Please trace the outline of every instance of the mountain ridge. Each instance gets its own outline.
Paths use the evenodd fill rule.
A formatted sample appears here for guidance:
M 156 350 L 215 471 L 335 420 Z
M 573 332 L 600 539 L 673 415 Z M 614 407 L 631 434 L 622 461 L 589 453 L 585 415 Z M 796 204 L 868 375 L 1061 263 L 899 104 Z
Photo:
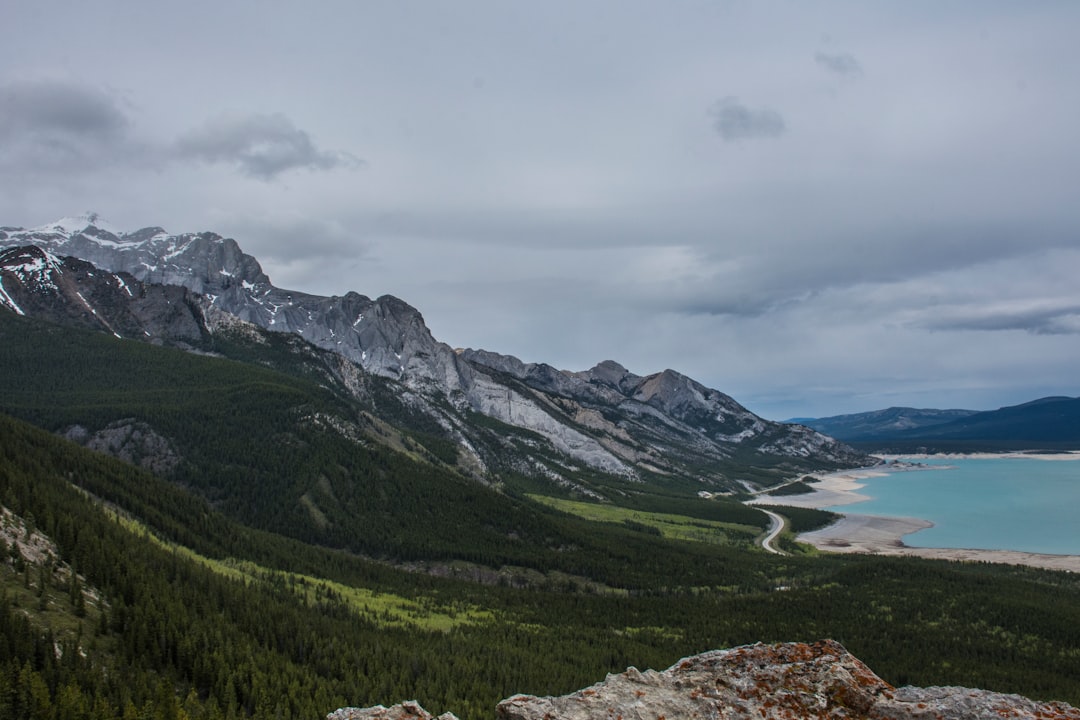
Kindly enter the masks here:
M 937 450 L 957 452 L 966 449 L 1030 450 L 1080 447 L 1080 399 L 1066 396 L 1049 396 L 989 411 L 889 408 L 884 410 L 803 421 L 806 425 L 862 447 L 889 448 L 904 451 L 920 448 L 924 451 Z
M 938 409 L 903 407 L 892 406 L 886 409 L 818 418 L 799 418 L 790 420 L 810 427 L 839 439 L 852 440 L 864 440 L 901 431 L 941 424 L 976 413 L 978 411 L 962 409 Z
M 433 337 L 418 309 L 389 294 L 373 300 L 355 292 L 328 298 L 274 287 L 256 259 L 242 251 L 236 241 L 208 232 L 171 235 L 155 226 L 128 233 L 119 232 L 93 214 L 29 229 L 0 228 L 0 247 L 33 245 L 55 256 L 72 255 L 113 273 L 155 287 L 181 286 L 191 293 L 208 333 L 228 316 L 270 331 L 293 333 L 319 348 L 339 354 L 369 373 L 399 383 L 408 402 L 439 425 L 464 448 L 473 448 L 466 416 L 473 412 L 541 436 L 548 448 L 528 447 L 528 439 L 517 441 L 515 452 L 526 457 L 517 468 L 559 483 L 582 486 L 570 477 L 585 469 L 635 481 L 650 477 L 687 477 L 706 485 L 734 490 L 772 484 L 799 471 L 873 464 L 867 456 L 810 429 L 763 420 L 723 394 L 672 370 L 638 377 L 612 360 L 585 371 L 571 372 L 487 351 L 456 350 Z M 742 466 L 761 470 L 738 478 Z

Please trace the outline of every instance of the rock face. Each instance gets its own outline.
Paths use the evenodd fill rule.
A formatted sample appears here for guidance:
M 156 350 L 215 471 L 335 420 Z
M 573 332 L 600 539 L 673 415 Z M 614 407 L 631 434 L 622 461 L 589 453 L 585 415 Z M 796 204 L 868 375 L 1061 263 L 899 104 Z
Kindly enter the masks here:
M 168 473 L 180 463 L 181 458 L 170 441 L 153 430 L 149 425 L 131 418 L 127 418 L 114 422 L 95 432 L 90 432 L 87 428 L 77 425 L 68 428 L 61 433 L 64 437 L 92 450 L 110 455 L 158 474 Z
M 231 322 L 245 322 L 267 330 L 294 333 L 319 348 L 339 354 L 372 375 L 394 381 L 409 408 L 432 419 L 471 459 L 471 467 L 537 476 L 596 498 L 586 476 L 598 472 L 632 481 L 680 478 L 695 480 L 713 491 L 764 487 L 801 472 L 873 464 L 873 459 L 807 427 L 764 421 L 726 395 L 671 370 L 642 377 L 609 360 L 583 372 L 569 372 L 487 351 L 457 351 L 433 338 L 418 310 L 391 295 L 372 300 L 351 291 L 342 297 L 323 297 L 274 287 L 255 258 L 244 253 L 234 240 L 208 232 L 172 235 L 155 226 L 124 234 L 92 214 L 32 229 L 0 227 L 0 246 L 12 259 L 0 280 L 0 304 L 20 313 L 97 327 L 122 337 L 140 336 L 170 342 L 191 341 Z M 506 428 L 481 430 L 471 418 L 477 413 L 499 421 Z
M 434 384 L 452 388 L 459 384 L 457 359 L 451 348 L 434 340 L 418 311 L 399 299 L 387 295 L 375 300 L 351 292 L 342 297 L 323 297 L 274 287 L 256 259 L 242 251 L 236 241 L 210 232 L 171 234 L 159 227 L 150 227 L 128 233 L 120 232 L 92 214 L 31 229 L 0 227 L 0 246 L 35 245 L 57 256 L 73 256 L 115 273 L 125 273 L 146 284 L 181 286 L 205 298 L 208 305 L 266 329 L 298 334 L 316 346 L 338 352 L 371 373 L 410 382 L 418 386 Z
M 508 397 L 505 389 L 484 407 L 484 412 L 508 423 L 545 433 L 545 423 L 557 417 L 562 425 L 592 437 L 601 449 L 625 467 L 662 476 L 694 477 L 706 484 L 729 485 L 732 464 L 754 464 L 768 457 L 779 463 L 821 463 L 838 467 L 864 466 L 874 462 L 862 453 L 808 428 L 768 421 L 747 410 L 731 397 L 672 370 L 639 377 L 610 359 L 584 372 L 563 372 L 545 364 L 523 363 L 516 358 L 484 351 L 464 350 L 461 357 L 475 369 L 475 375 L 488 377 L 490 388 L 511 388 L 522 411 L 500 401 Z M 527 400 L 532 410 L 541 410 L 543 415 L 523 412 Z
M 809 644 L 754 645 L 710 652 L 682 660 L 663 672 L 632 669 L 573 694 L 560 697 L 514 696 L 499 703 L 495 713 L 500 720 L 649 720 L 665 719 L 797 720 L 805 718 L 864 720 L 975 720 L 1002 718 L 1079 720 L 1080 711 L 1066 704 L 1036 702 L 1019 696 L 955 687 L 893 688 L 833 640 Z M 340 710 L 327 716 L 332 720 L 359 720 L 369 718 L 431 718 L 412 702 L 413 714 L 382 715 L 384 708 Z
M 810 644 L 753 645 L 707 653 L 682 660 L 663 672 L 629 670 L 572 695 L 557 697 L 514 696 L 499 704 L 496 715 L 504 720 L 565 720 L 618 717 L 628 720 L 654 720 L 658 718 L 731 718 L 763 720 L 805 718 L 925 719 L 973 720 L 987 718 L 1080 718 L 1079 710 L 1060 703 L 1039 703 L 1017 696 L 960 688 L 893 688 L 833 640 Z
M 181 345 L 199 343 L 206 331 L 198 297 L 183 287 L 142 283 L 126 273 L 113 273 L 101 270 L 90 263 L 71 257 L 59 257 L 35 246 L 0 249 L 0 305 L 17 313 L 55 322 L 105 331 L 119 337 L 157 340 Z

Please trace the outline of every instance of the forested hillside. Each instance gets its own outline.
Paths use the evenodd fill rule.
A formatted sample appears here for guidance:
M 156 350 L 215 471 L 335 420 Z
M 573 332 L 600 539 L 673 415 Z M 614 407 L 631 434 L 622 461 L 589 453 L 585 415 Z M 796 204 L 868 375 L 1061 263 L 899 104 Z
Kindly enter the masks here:
M 736 503 L 625 485 L 619 504 L 591 505 L 611 513 L 588 515 L 565 497 L 540 503 L 512 488 L 487 487 L 462 475 L 425 447 L 419 430 L 378 422 L 312 367 L 208 357 L 34 323 L 0 312 L 0 404 L 9 416 L 0 416 L 0 502 L 6 510 L 0 555 L 0 718 L 206 717 L 312 718 L 342 705 L 386 704 L 414 698 L 433 711 L 453 710 L 469 718 L 490 717 L 496 701 L 513 693 L 567 693 L 626 666 L 665 667 L 688 653 L 759 641 L 838 639 L 891 683 L 960 684 L 1080 703 L 1080 583 L 1072 575 L 998 566 L 964 566 L 915 560 L 819 556 L 786 543 L 797 555 L 777 558 L 752 546 L 751 538 L 766 526 L 761 513 Z M 90 435 L 115 424 L 160 438 L 179 461 L 161 475 L 84 448 L 57 436 L 78 424 Z M 397 446 L 369 440 L 371 432 L 397 433 Z M 805 513 L 791 513 L 801 527 L 815 521 Z
M 399 452 L 369 435 L 395 431 L 364 412 L 362 406 L 314 381 L 250 364 L 191 354 L 30 321 L 0 314 L 0 409 L 58 433 L 77 425 L 95 432 L 116 423 L 141 423 L 166 440 L 181 460 L 166 477 L 193 491 L 239 522 L 311 543 L 393 561 L 464 561 L 497 568 L 509 565 L 546 573 L 559 571 L 621 586 L 646 581 L 653 573 L 675 561 L 687 578 L 714 572 L 708 557 L 652 561 L 650 537 L 608 538 L 605 532 L 586 531 L 538 505 L 461 476 L 425 448 L 425 436 L 402 434 Z M 674 508 L 683 514 L 765 528 L 764 514 L 732 500 L 705 502 L 688 493 L 665 497 L 643 487 L 622 483 L 623 502 L 631 507 Z

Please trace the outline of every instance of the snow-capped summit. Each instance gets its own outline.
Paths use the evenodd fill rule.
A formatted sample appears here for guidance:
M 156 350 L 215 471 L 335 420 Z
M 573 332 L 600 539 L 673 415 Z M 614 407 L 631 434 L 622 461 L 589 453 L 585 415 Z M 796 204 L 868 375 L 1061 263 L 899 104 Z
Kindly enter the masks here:
M 57 255 L 77 257 L 114 272 L 127 272 L 140 280 L 150 283 L 180 285 L 200 294 L 220 292 L 220 285 L 241 284 L 269 286 L 269 281 L 256 260 L 242 252 L 236 242 L 208 232 L 171 235 L 159 227 L 145 228 L 128 233 L 119 230 L 93 212 L 80 216 L 66 218 L 31 229 L 7 228 L 0 230 L 0 246 L 34 244 Z
M 32 229 L 28 232 L 45 234 L 50 233 L 60 234 L 69 237 L 76 234 L 84 233 L 92 237 L 97 237 L 103 239 L 119 239 L 124 233 L 95 212 L 87 212 L 77 216 L 67 217 Z
M 434 341 L 418 310 L 390 295 L 374 300 L 353 292 L 341 297 L 324 297 L 274 287 L 256 259 L 243 252 L 235 240 L 210 232 L 170 234 L 158 226 L 127 232 L 115 231 L 95 213 L 70 218 L 66 218 L 32 229 L 0 228 L 0 247 L 34 245 L 61 257 L 73 256 L 115 273 L 126 272 L 144 283 L 181 286 L 206 298 L 211 306 L 269 330 L 296 333 L 315 345 L 338 352 L 374 374 L 406 380 L 418 385 L 459 386 L 457 359 L 450 348 Z

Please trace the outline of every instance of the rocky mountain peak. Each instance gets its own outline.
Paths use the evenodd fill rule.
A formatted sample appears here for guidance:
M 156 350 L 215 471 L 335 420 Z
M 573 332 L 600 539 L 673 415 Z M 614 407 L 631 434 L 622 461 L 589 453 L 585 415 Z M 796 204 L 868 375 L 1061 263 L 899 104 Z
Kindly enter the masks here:
M 662 406 L 669 406 L 676 403 L 685 403 L 691 399 L 702 400 L 705 396 L 701 391 L 706 389 L 691 381 L 687 377 L 669 369 L 642 379 L 635 389 L 635 398 L 645 402 L 654 402 Z
M 21 246 L 0 250 L 0 268 L 6 271 L 17 275 L 26 282 L 45 283 L 50 275 L 58 269 L 61 263 L 61 259 L 37 246 Z
M 139 243 L 144 242 L 158 236 L 167 236 L 168 234 L 165 229 L 159 226 L 151 226 L 128 233 L 123 236 L 125 241 Z
M 458 355 L 472 363 L 492 369 L 509 375 L 518 379 L 524 379 L 534 366 L 526 363 L 516 357 L 485 350 L 462 349 L 457 351 Z
M 732 720 L 796 720 L 802 718 L 861 720 L 981 720 L 993 718 L 1080 720 L 1080 710 L 1064 703 L 1035 701 L 1019 696 L 958 687 L 892 687 L 835 641 L 827 640 L 814 643 L 759 644 L 709 652 L 683 659 L 664 671 L 628 669 L 588 688 L 560 697 L 513 696 L 498 704 L 495 715 L 501 720 L 594 720 L 604 718 L 622 718 L 626 720 L 654 720 L 658 718 L 728 718 Z M 433 720 L 431 715 L 413 701 L 388 708 L 343 708 L 329 714 L 327 720 Z M 455 717 L 446 713 L 439 720 Z
M 118 229 L 95 212 L 90 211 L 79 215 L 62 218 L 56 221 L 32 229 L 31 232 L 46 234 L 50 233 L 68 236 L 83 233 L 96 237 L 116 241 L 122 233 Z
M 378 297 L 374 302 L 374 312 L 377 317 L 388 319 L 403 325 L 407 324 L 416 327 L 423 326 L 425 332 L 427 332 L 426 324 L 420 311 L 403 300 L 392 295 L 387 294 Z
M 617 390 L 620 394 L 627 395 L 632 393 L 633 389 L 640 381 L 641 377 L 632 373 L 618 362 L 611 360 L 604 360 L 589 370 L 573 374 L 586 382 L 603 384 Z
M 590 369 L 589 373 L 596 378 L 606 381 L 614 385 L 618 385 L 630 372 L 618 362 L 611 360 L 605 360 Z

